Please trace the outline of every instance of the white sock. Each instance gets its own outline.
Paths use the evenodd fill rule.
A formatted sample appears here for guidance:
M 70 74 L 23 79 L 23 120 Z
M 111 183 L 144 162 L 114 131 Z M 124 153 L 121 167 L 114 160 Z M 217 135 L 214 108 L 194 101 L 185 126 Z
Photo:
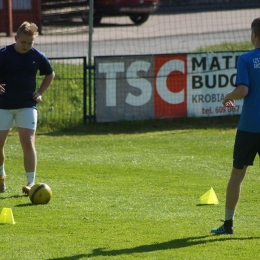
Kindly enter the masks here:
M 5 176 L 6 175 L 5 172 L 4 165 L 3 165 L 1 166 L 0 167 L 0 176 Z
M 28 172 L 26 173 L 27 177 L 27 183 L 30 183 L 28 184 L 34 185 L 35 183 L 35 177 L 36 173 L 34 172 Z
M 235 210 L 230 210 L 226 209 L 225 212 L 225 220 L 234 220 L 235 212 Z

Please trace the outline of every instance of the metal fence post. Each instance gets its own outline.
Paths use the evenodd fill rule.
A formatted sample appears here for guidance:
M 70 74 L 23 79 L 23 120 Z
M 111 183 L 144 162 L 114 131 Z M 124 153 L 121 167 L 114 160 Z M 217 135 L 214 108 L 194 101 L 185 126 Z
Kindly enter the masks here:
M 89 123 L 91 123 L 92 115 L 92 84 L 91 71 L 92 65 L 91 67 L 92 59 L 92 43 L 93 25 L 93 11 L 94 7 L 93 0 L 90 0 L 89 3 L 89 34 L 88 53 L 88 80 L 89 102 Z
M 87 61 L 86 57 L 84 57 L 83 60 L 83 119 L 84 125 L 86 125 L 87 117 L 87 97 L 86 99 L 87 93 L 87 79 L 86 79 Z

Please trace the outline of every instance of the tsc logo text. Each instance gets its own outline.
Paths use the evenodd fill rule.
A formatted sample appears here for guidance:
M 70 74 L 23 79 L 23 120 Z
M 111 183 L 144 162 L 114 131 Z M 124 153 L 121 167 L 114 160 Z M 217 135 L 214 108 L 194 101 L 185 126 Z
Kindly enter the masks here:
M 156 55 L 100 57 L 95 57 L 96 107 L 97 121 L 101 122 L 125 120 L 134 120 L 155 118 L 170 118 L 192 116 L 199 116 L 237 114 L 241 112 L 242 104 L 239 104 L 239 109 L 234 111 L 215 109 L 222 105 L 223 95 L 234 88 L 236 74 L 236 62 L 240 53 L 238 52 L 229 52 L 225 53 L 206 54 L 208 53 L 188 54 Z M 210 113 L 205 113 L 205 111 L 210 111 Z

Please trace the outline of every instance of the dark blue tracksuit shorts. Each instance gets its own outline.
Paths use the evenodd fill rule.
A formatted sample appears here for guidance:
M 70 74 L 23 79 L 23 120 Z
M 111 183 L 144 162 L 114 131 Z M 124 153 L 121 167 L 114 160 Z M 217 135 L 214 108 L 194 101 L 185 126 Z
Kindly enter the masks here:
M 246 166 L 253 165 L 256 154 L 260 155 L 260 133 L 244 132 L 246 131 L 237 130 L 234 147 L 233 156 L 233 167 L 237 169 L 243 169 L 245 165 Z

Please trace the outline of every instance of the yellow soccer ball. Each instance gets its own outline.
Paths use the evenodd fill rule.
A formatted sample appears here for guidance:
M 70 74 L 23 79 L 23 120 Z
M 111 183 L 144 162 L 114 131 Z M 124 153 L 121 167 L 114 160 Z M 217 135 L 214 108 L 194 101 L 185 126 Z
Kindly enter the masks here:
M 39 204 L 47 204 L 50 200 L 52 196 L 52 191 L 50 187 L 47 184 L 43 183 L 37 183 L 33 186 L 32 186 L 29 192 L 29 197 L 32 203 L 36 205 Z

